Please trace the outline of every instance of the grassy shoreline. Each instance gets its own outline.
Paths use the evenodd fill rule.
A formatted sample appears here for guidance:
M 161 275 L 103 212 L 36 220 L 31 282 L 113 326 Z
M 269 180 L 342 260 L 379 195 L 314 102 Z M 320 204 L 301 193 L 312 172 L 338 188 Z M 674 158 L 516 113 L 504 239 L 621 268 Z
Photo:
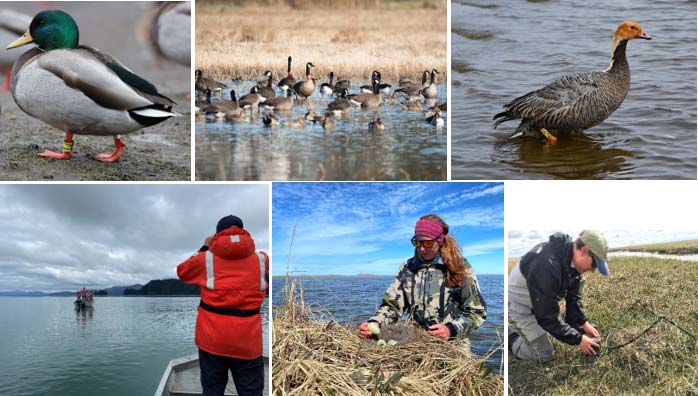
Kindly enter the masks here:
M 693 240 L 675 241 L 671 242 L 651 244 L 631 246 L 621 247 L 615 247 L 608 250 L 612 252 L 620 251 L 641 252 L 664 254 L 682 255 L 689 254 L 698 254 L 698 239 Z
M 350 79 L 360 82 L 367 82 L 373 69 L 381 71 L 384 81 L 392 83 L 404 76 L 419 80 L 423 70 L 437 69 L 440 73 L 437 82 L 444 83 L 447 78 L 447 8 L 403 9 L 305 9 L 245 7 L 217 7 L 196 4 L 196 67 L 203 69 L 215 78 L 229 80 L 240 78 L 247 80 L 259 78 L 265 70 L 273 70 L 275 81 L 286 76 L 287 56 L 293 56 L 293 73 L 296 78 L 305 76 L 305 63 L 311 62 L 316 66 L 311 73 L 320 82 L 326 81 L 328 72 L 334 71 L 338 79 Z
M 554 341 L 556 350 L 554 360 L 547 364 L 539 364 L 517 360 L 509 353 L 509 390 L 511 395 L 560 395 L 581 394 L 608 395 L 679 395 L 696 394 L 698 379 L 698 344 L 669 325 L 661 323 L 631 344 L 599 357 L 587 357 L 580 354 L 578 348 Z M 698 302 L 695 298 L 695 292 L 698 288 L 698 268 L 695 264 L 668 259 L 629 257 L 613 257 L 611 274 L 607 279 L 594 274 L 588 275 L 584 293 L 585 308 L 587 315 L 604 337 L 612 330 L 614 334 L 613 344 L 630 339 L 640 333 L 652 323 L 652 317 L 632 314 L 630 320 L 614 327 L 615 321 L 637 300 L 659 315 L 664 315 L 698 337 Z

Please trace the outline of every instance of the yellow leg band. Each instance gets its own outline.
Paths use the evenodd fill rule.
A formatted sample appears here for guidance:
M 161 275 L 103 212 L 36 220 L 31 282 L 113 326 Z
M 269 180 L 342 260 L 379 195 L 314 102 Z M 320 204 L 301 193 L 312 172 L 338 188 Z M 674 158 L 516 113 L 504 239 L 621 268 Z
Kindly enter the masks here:
M 73 142 L 71 141 L 64 141 L 63 144 L 62 148 L 64 153 L 68 153 L 72 152 Z
M 557 142 L 557 137 L 556 137 L 550 133 L 547 129 L 543 128 L 540 128 L 540 131 L 542 135 L 546 138 L 549 143 L 553 143 L 553 144 Z

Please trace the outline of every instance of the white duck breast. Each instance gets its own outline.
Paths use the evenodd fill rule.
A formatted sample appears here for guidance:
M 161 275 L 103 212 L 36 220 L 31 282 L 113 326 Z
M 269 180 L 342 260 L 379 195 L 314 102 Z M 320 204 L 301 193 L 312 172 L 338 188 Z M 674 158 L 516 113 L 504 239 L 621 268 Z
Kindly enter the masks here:
M 89 52 L 81 49 L 62 49 L 45 52 L 34 49 L 29 51 L 39 55 L 30 59 L 17 70 L 13 70 L 13 85 L 12 94 L 17 104 L 27 113 L 59 129 L 77 134 L 100 135 L 113 135 L 130 133 L 145 126 L 130 116 L 129 110 L 139 109 L 138 114 L 147 117 L 169 117 L 175 114 L 163 110 L 140 109 L 155 104 L 125 83 L 103 63 Z
M 185 66 L 190 66 L 191 53 L 190 49 L 191 41 L 191 3 L 187 1 L 179 3 L 173 3 L 175 7 L 170 7 L 159 15 L 157 26 L 158 30 L 158 44 L 160 49 L 167 58 Z

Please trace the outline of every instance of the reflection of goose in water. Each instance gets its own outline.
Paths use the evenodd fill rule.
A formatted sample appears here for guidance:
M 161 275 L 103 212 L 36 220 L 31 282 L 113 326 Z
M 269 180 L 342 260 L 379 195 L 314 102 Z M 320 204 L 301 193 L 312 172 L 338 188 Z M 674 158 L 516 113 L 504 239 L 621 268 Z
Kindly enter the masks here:
M 518 171 L 522 179 L 539 178 L 578 179 L 603 179 L 611 175 L 630 178 L 634 170 L 631 158 L 635 157 L 634 153 L 618 148 L 627 146 L 626 133 L 613 136 L 561 136 L 557 144 L 553 145 L 542 144 L 536 139 L 527 139 L 514 141 L 507 139 L 496 143 L 492 161 L 507 165 L 512 169 Z M 631 131 L 620 127 L 625 133 Z
M 505 111 L 497 114 L 493 117 L 495 129 L 500 123 L 512 120 L 523 119 L 510 138 L 522 136 L 535 137 L 541 134 L 554 143 L 556 139 L 555 135 L 577 134 L 602 122 L 612 114 L 624 101 L 630 86 L 630 71 L 626 56 L 626 48 L 628 40 L 639 38 L 650 40 L 651 36 L 643 32 L 642 28 L 637 22 L 625 21 L 619 25 L 613 37 L 611 53 L 611 62 L 608 70 L 565 75 L 543 88 L 520 97 L 505 105 Z

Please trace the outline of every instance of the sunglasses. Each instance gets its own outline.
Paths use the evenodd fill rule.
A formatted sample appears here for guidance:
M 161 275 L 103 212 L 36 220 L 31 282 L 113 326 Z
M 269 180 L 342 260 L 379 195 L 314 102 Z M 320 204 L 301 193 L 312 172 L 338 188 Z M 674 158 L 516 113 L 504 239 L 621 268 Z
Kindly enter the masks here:
M 435 240 L 417 240 L 414 238 L 412 238 L 411 241 L 414 247 L 419 248 L 423 246 L 425 248 L 431 248 L 438 242 Z

